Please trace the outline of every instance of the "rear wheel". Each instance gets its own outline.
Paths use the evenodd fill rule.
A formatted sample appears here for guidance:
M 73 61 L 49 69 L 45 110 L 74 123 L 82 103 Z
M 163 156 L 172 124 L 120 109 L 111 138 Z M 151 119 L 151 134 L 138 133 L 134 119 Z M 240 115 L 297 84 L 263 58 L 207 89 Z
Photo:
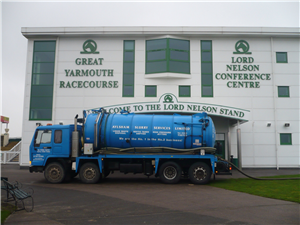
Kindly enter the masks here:
M 167 162 L 166 162 L 161 165 L 159 171 L 159 176 L 162 182 L 168 184 L 174 184 L 179 182 L 181 176 L 182 170 L 180 166 L 176 163 L 171 161 Z
M 190 168 L 189 169 L 189 178 L 192 183 L 197 184 L 205 184 L 209 182 L 210 181 L 211 173 L 211 169 L 206 163 L 202 162 L 197 162 L 193 164 L 192 164 Z
M 48 164 L 45 169 L 44 174 L 46 180 L 51 183 L 61 183 L 65 178 L 65 170 L 63 166 L 59 163 L 57 162 L 53 162 L 49 164 Z
M 99 169 L 97 165 L 93 163 L 85 163 L 80 169 L 80 173 L 79 171 L 81 181 L 84 183 L 91 184 L 97 183 L 99 181 L 100 177 L 100 173 Z

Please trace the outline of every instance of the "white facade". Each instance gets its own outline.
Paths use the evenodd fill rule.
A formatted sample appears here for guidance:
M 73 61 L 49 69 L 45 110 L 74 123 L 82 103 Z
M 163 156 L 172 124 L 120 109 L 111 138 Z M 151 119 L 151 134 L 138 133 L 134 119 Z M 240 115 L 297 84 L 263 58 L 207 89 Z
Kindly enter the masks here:
M 195 113 L 199 110 L 206 110 L 213 119 L 217 130 L 217 139 L 225 142 L 225 156 L 228 160 L 231 155 L 238 159 L 237 134 L 237 128 L 241 129 L 241 154 L 240 159 L 243 167 L 268 167 L 272 168 L 299 167 L 300 158 L 299 149 L 299 45 L 299 29 L 289 28 L 203 27 L 102 27 L 66 28 L 22 28 L 22 33 L 28 40 L 28 44 L 22 142 L 21 166 L 29 166 L 29 146 L 36 127 L 36 122 L 44 125 L 48 123 L 57 124 L 61 122 L 65 124 L 73 123 L 75 114 L 83 115 L 81 110 L 104 107 L 111 112 L 118 112 L 120 107 L 126 107 L 135 113 Z M 30 111 L 34 42 L 42 40 L 56 40 L 52 111 L 52 120 L 30 120 Z M 189 58 L 190 68 L 189 74 L 167 72 L 146 74 L 146 40 L 153 40 L 167 38 L 188 40 L 190 44 Z M 134 97 L 122 97 L 123 83 L 124 40 L 134 40 Z M 201 43 L 204 39 L 212 42 L 212 59 L 213 97 L 203 97 L 201 93 L 202 87 L 201 78 L 202 74 Z M 96 50 L 100 54 L 83 54 L 83 44 L 88 40 L 92 40 L 98 45 Z M 145 85 L 155 85 L 157 89 L 156 97 L 145 97 Z M 190 97 L 179 97 L 179 85 L 190 86 Z M 289 97 L 278 97 L 278 86 L 288 87 Z M 279 52 L 287 53 L 287 63 L 278 63 L 275 56 Z M 249 47 L 247 51 L 238 51 L 236 45 L 239 40 L 245 41 Z M 291 135 L 291 142 L 284 145 L 280 140 L 280 136 L 283 132 Z M 102 70 L 101 76 L 97 76 L 94 72 L 90 72 L 89 76 L 82 76 L 82 70 L 95 71 Z M 163 100 L 166 95 L 172 96 L 173 104 L 165 104 Z M 101 88 L 92 87 L 97 80 L 102 82 Z M 249 74 L 259 74 L 259 78 L 254 76 Z M 106 76 L 103 76 L 103 70 L 106 70 Z M 86 58 L 86 65 L 82 65 Z M 103 88 L 103 81 L 107 82 Z M 290 126 L 283 126 L 288 122 Z

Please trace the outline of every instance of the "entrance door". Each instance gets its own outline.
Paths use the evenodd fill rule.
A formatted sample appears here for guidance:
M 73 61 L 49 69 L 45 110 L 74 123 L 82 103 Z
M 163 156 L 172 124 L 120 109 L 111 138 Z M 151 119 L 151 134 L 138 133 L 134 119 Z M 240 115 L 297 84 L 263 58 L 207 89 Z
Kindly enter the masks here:
M 216 155 L 222 157 L 224 160 L 225 158 L 225 134 L 218 134 L 217 132 L 216 137 L 215 143 L 214 147 L 216 148 Z

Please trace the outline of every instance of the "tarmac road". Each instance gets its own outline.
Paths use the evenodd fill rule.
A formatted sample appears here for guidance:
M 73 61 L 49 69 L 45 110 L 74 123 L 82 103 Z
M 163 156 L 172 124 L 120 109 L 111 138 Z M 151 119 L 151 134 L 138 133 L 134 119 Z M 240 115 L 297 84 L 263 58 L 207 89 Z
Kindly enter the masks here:
M 27 170 L 20 170 L 18 165 L 1 165 L 1 176 L 8 177 L 9 181 L 20 181 L 24 187 L 30 187 L 34 189 L 34 197 L 35 207 L 33 212 L 19 211 L 13 214 L 6 220 L 5 224 L 31 224 L 35 225 L 46 224 L 299 224 L 300 205 L 296 203 L 260 197 L 242 193 L 211 187 L 207 185 L 193 185 L 187 180 L 182 180 L 179 184 L 173 185 L 162 184 L 158 178 L 148 178 L 143 175 L 127 175 L 116 173 L 110 175 L 104 182 L 92 185 L 83 184 L 77 177 L 71 183 L 55 184 L 50 184 L 45 181 L 43 174 L 39 173 L 31 173 Z M 258 175 L 299 174 L 299 169 L 284 169 L 280 170 L 270 169 L 254 170 L 246 170 L 252 175 Z M 234 171 L 233 177 L 245 177 Z M 224 176 L 219 179 L 225 179 L 232 176 Z

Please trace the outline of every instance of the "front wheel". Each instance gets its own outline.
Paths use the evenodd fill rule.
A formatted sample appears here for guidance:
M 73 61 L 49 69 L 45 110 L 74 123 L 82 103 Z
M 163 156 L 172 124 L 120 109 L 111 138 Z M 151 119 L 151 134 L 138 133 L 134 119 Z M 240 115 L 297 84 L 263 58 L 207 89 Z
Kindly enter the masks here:
M 210 181 L 211 173 L 211 169 L 206 163 L 202 162 L 197 162 L 193 164 L 192 164 L 190 168 L 189 169 L 189 178 L 192 183 L 197 184 L 205 184 L 209 182 Z
M 93 163 L 85 163 L 80 169 L 80 173 L 79 171 L 80 178 L 83 183 L 92 184 L 97 183 L 99 181 L 100 177 L 100 173 L 99 169 L 97 165 Z
M 63 166 L 59 163 L 57 162 L 53 162 L 49 164 L 48 164 L 45 169 L 44 174 L 46 180 L 51 183 L 61 183 L 65 178 L 65 170 Z
M 167 162 L 166 162 L 161 165 L 159 171 L 159 176 L 162 182 L 168 184 L 174 184 L 179 182 L 181 176 L 182 170 L 180 166 L 176 163 L 171 161 Z

